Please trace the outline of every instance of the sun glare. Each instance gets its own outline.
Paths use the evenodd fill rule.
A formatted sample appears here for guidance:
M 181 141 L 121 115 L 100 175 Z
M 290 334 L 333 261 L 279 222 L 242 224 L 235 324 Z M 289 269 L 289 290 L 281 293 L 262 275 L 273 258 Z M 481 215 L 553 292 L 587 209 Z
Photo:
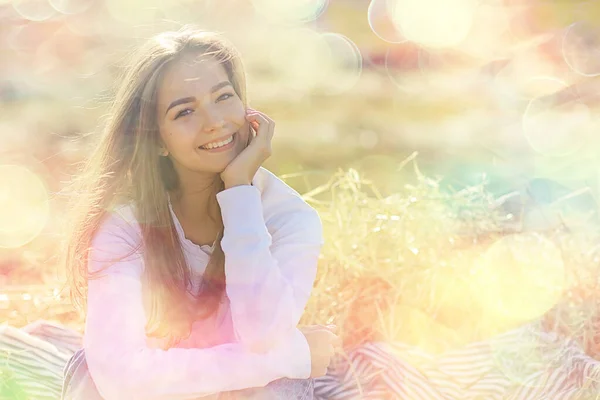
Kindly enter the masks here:
M 476 5 L 475 0 L 448 0 L 444 1 L 434 0 L 396 0 L 392 6 L 392 17 L 395 24 L 407 39 L 427 47 L 444 48 L 456 46 L 466 38 L 472 26 Z
M 46 224 L 49 213 L 48 195 L 45 186 L 37 175 L 22 166 L 14 165 L 1 165 L 0 170 L 0 247 L 9 248 L 16 248 L 24 245 L 34 239 L 39 234 Z

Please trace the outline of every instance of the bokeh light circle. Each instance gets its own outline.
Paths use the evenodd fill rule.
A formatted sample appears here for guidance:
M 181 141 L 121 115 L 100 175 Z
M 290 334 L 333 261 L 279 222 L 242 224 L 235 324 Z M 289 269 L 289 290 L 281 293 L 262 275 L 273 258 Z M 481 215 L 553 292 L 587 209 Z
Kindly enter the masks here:
M 508 10 L 503 5 L 482 4 L 477 7 L 473 20 L 473 25 L 469 33 L 465 39 L 459 46 L 461 51 L 486 63 L 496 60 L 509 54 L 509 49 L 512 43 L 507 34 L 509 26 Z
M 563 37 L 562 46 L 562 54 L 566 63 L 572 70 L 581 75 L 586 76 L 596 76 L 600 74 L 600 28 L 588 22 L 576 22 L 568 27 Z
M 363 130 L 359 135 L 359 141 L 360 146 L 366 150 L 371 150 L 377 146 L 379 142 L 379 138 L 376 131 L 369 130 Z
M 107 32 L 112 31 L 117 21 L 110 15 L 110 11 L 104 7 L 98 9 L 96 7 L 92 8 L 89 8 L 77 14 L 70 14 L 63 17 L 66 27 L 75 34 L 84 37 L 94 37 L 101 41 L 106 41 Z
M 386 42 L 391 43 L 401 43 L 407 41 L 400 31 L 398 26 L 393 21 L 392 14 L 395 1 L 389 0 L 372 0 L 368 8 L 367 16 L 369 25 L 373 33 Z
M 164 6 L 164 0 L 106 0 L 105 4 L 112 17 L 121 22 L 139 24 L 156 22 Z
M 533 76 L 535 77 L 523 78 L 517 83 L 519 86 L 519 90 L 522 98 L 530 101 L 536 98 L 541 98 L 555 94 L 566 88 L 568 85 L 565 81 L 555 77 L 549 76 Z
M 28 169 L 18 165 L 0 165 L 0 247 L 9 248 L 16 248 L 24 245 L 36 238 L 45 226 L 49 216 L 49 202 L 47 190 L 39 177 Z
M 466 38 L 471 29 L 477 4 L 476 0 L 448 0 L 444 1 L 434 0 L 394 0 L 392 7 L 393 11 L 392 18 L 398 30 L 409 40 L 427 47 L 438 48 L 443 48 L 456 46 Z
M 490 319 L 489 323 L 499 328 L 511 328 L 540 317 L 557 304 L 561 297 L 565 284 L 565 270 L 560 249 L 548 239 L 536 233 L 506 235 L 495 242 L 477 259 L 474 273 L 479 289 L 477 296 Z
M 22 17 L 28 20 L 33 21 L 43 21 L 52 17 L 57 13 L 47 0 L 13 0 L 12 3 L 14 10 Z
M 434 50 L 428 50 L 418 47 L 411 43 L 405 43 L 388 48 L 385 57 L 385 69 L 389 78 L 397 89 L 409 94 L 421 94 L 435 87 L 440 90 L 443 84 L 443 82 L 435 80 L 444 76 L 436 72 L 443 68 L 448 72 L 453 67 L 442 55 Z
M 93 4 L 93 0 L 49 0 L 49 2 L 54 9 L 63 14 L 78 14 L 85 11 Z
M 530 101 L 522 117 L 522 123 L 523 135 L 533 150 L 544 156 L 562 157 L 574 154 L 589 142 L 600 126 L 598 118 L 585 103 L 578 100 L 564 101 L 559 95 L 548 95 L 535 98 Z
M 325 10 L 328 5 L 328 0 L 251 0 L 257 11 L 273 22 L 288 23 L 303 23 L 316 20 Z
M 360 77 L 362 70 L 362 57 L 359 49 L 351 40 L 342 35 L 334 33 L 323 33 L 321 37 L 329 47 L 330 60 L 324 64 L 329 66 L 329 70 L 326 76 L 324 84 L 330 94 L 338 94 L 346 91 L 353 87 Z
M 291 29 L 282 31 L 277 39 L 273 41 L 269 57 L 270 65 L 274 70 L 275 76 L 282 86 L 304 93 L 308 93 L 320 86 L 329 75 L 332 61 L 331 50 L 328 44 L 321 35 L 309 29 Z

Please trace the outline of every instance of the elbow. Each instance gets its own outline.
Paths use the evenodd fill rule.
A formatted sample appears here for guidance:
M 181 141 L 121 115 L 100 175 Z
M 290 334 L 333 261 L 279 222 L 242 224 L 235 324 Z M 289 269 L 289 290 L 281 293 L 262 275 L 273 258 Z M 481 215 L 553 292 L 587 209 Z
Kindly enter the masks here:
M 127 385 L 127 379 L 119 364 L 121 363 L 117 360 L 110 360 L 107 354 L 100 355 L 86 349 L 86 360 L 90 376 L 99 394 L 106 400 L 119 400 L 131 397 Z

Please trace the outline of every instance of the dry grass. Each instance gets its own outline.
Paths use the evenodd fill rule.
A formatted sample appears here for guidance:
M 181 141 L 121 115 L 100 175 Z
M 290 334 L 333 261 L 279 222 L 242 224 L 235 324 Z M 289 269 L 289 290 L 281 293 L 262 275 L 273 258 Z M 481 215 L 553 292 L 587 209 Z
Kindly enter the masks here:
M 317 282 L 303 322 L 336 323 L 341 329 L 346 349 L 370 340 L 401 341 L 437 353 L 500 333 L 533 320 L 542 319 L 547 327 L 577 340 L 589 354 L 598 358 L 598 277 L 598 232 L 574 232 L 562 227 L 546 232 L 523 232 L 518 221 L 502 209 L 501 204 L 485 190 L 486 183 L 458 191 L 443 189 L 437 181 L 421 174 L 415 161 L 406 160 L 415 168 L 416 183 L 405 187 L 403 192 L 383 197 L 373 183 L 363 178 L 354 170 L 340 171 L 326 184 L 306 194 L 306 199 L 319 209 L 324 224 L 326 244 L 323 250 Z
M 414 168 L 414 183 L 406 185 L 403 191 L 384 197 L 374 184 L 363 177 L 355 170 L 340 170 L 325 184 L 305 193 L 306 200 L 319 210 L 324 226 L 326 243 L 321 256 L 317 281 L 302 323 L 337 323 L 347 350 L 369 340 L 400 341 L 437 353 L 502 332 L 531 320 L 542 319 L 547 326 L 577 340 L 590 355 L 599 358 L 598 327 L 598 263 L 600 259 L 597 231 L 573 232 L 563 227 L 547 232 L 521 232 L 519 222 L 502 210 L 501 203 L 486 191 L 486 183 L 457 191 L 442 187 L 438 181 L 421 174 L 414 157 L 410 157 L 399 168 Z M 32 271 L 42 266 L 32 263 L 30 272 L 39 284 L 31 285 L 22 278 L 20 286 L 7 286 L 0 298 L 0 319 L 16 327 L 40 319 L 56 320 L 81 331 L 83 319 L 74 312 L 56 279 L 57 273 L 35 275 Z
M 578 341 L 588 354 L 600 359 L 598 304 L 598 233 L 571 232 L 563 227 L 549 232 L 521 232 L 519 222 L 502 210 L 501 203 L 486 191 L 485 183 L 457 191 L 443 188 L 438 181 L 421 174 L 413 154 L 399 168 L 413 167 L 415 179 L 400 192 L 384 197 L 375 185 L 353 169 L 339 171 L 326 183 L 304 194 L 305 199 L 319 210 L 323 223 L 326 243 L 320 259 L 319 272 L 313 293 L 301 323 L 337 323 L 347 352 L 367 341 L 401 342 L 416 346 L 432 354 L 438 354 L 473 341 L 485 339 L 532 320 L 542 320 L 546 327 Z M 54 273 L 40 273 L 41 265 L 33 258 L 28 270 L 24 270 L 20 286 L 10 286 L 2 292 L 0 300 L 0 318 L 17 327 L 38 319 L 56 320 L 82 332 L 83 320 L 72 308 L 65 293 L 61 293 Z M 10 377 L 10 371 L 0 370 L 0 398 L 25 399 L 23 392 Z M 36 285 L 26 285 L 27 276 L 43 283 Z M 560 349 L 553 349 L 557 361 L 565 358 Z M 303 177 L 301 172 L 283 178 Z

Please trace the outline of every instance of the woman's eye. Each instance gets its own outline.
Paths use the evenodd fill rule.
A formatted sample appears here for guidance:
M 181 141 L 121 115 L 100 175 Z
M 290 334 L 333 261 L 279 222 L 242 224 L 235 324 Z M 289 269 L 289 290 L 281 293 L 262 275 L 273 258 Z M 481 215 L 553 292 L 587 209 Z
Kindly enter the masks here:
M 233 94 L 229 93 L 224 93 L 223 95 L 219 96 L 220 97 L 216 100 L 225 100 L 230 98 L 233 97 Z M 228 96 L 229 97 L 224 97 L 224 96 Z
M 190 113 L 194 110 L 189 109 L 191 108 L 187 108 L 183 110 L 176 115 L 175 119 L 177 119 L 181 116 L 188 115 L 188 110 Z
M 174 119 L 178 119 L 179 117 L 187 115 L 193 112 L 195 110 L 188 108 L 186 108 L 178 113 L 175 117 Z M 234 94 L 230 93 L 225 93 L 218 97 L 217 101 L 223 101 L 228 99 L 234 96 Z

